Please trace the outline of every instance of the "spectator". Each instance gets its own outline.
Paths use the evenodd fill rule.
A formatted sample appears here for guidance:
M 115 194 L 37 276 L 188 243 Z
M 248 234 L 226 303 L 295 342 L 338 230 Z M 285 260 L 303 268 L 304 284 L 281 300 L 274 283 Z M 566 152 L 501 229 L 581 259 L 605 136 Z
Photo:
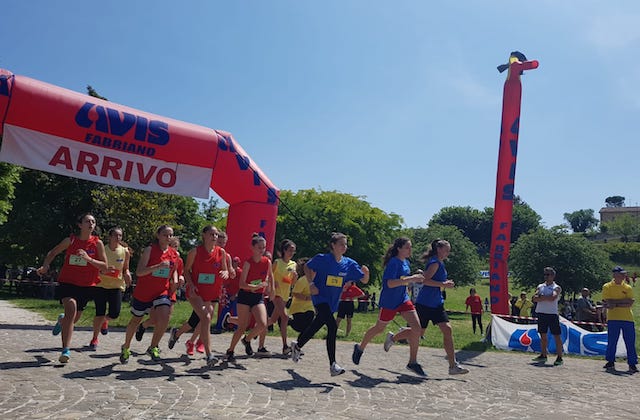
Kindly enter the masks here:
M 597 322 L 597 313 L 596 308 L 593 302 L 590 298 L 590 290 L 587 288 L 583 288 L 581 291 L 581 296 L 577 299 L 576 304 L 576 320 L 580 322 Z
M 608 338 L 606 354 L 607 363 L 603 367 L 608 370 L 615 370 L 615 355 L 620 332 L 622 332 L 627 354 L 627 361 L 630 373 L 637 373 L 637 355 L 635 347 L 636 334 L 635 329 L 634 320 L 631 308 L 635 300 L 632 287 L 624 282 L 626 272 L 621 266 L 616 266 L 613 270 L 613 280 L 605 284 L 603 288 L 602 295 L 604 303 L 608 311 Z
M 466 312 L 468 312 L 471 308 L 472 327 L 474 335 L 476 332 L 476 322 L 480 329 L 481 336 L 483 334 L 482 315 L 482 301 L 480 297 L 476 294 L 476 289 L 471 287 L 470 294 L 465 301 L 466 307 Z
M 537 286 L 533 301 L 537 303 L 536 311 L 538 316 L 538 332 L 541 338 L 541 354 L 532 360 L 543 363 L 547 361 L 548 339 L 547 333 L 550 331 L 555 340 L 557 357 L 553 366 L 559 366 L 563 364 L 563 359 L 562 355 L 563 349 L 561 337 L 561 330 L 559 321 L 558 304 L 562 291 L 561 287 L 555 283 L 556 271 L 550 267 L 545 267 L 543 273 L 545 281 Z
M 529 300 L 527 299 L 527 295 L 525 291 L 521 292 L 519 300 L 516 301 L 515 306 L 518 310 L 521 317 L 531 317 L 531 310 L 534 304 Z

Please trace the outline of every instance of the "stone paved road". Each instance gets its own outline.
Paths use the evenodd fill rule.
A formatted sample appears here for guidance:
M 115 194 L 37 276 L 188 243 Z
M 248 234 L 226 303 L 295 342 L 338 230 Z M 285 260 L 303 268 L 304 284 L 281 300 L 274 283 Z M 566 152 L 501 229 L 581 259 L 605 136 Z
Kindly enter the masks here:
M 74 418 L 214 418 L 287 419 L 308 415 L 315 419 L 439 418 L 454 419 L 555 419 L 592 418 L 637 419 L 640 396 L 640 375 L 605 373 L 602 369 L 603 361 L 584 358 L 567 358 L 563 367 L 539 366 L 532 363 L 530 354 L 502 352 L 458 352 L 459 360 L 472 371 L 464 376 L 449 376 L 442 349 L 420 348 L 419 359 L 430 376 L 418 378 L 405 368 L 408 351 L 407 346 L 395 346 L 386 354 L 380 345 L 369 345 L 358 367 L 349 361 L 353 344 L 338 341 L 338 361 L 347 371 L 345 375 L 330 377 L 323 340 L 313 340 L 304 347 L 305 355 L 298 365 L 283 358 L 259 359 L 241 356 L 235 365 L 205 368 L 203 356 L 185 356 L 182 341 L 172 350 L 166 349 L 167 335 L 161 342 L 163 362 L 154 364 L 144 353 L 150 336 L 132 344 L 133 355 L 128 365 L 121 365 L 118 360 L 119 348 L 124 338 L 123 331 L 113 331 L 102 337 L 98 351 L 89 351 L 82 346 L 90 341 L 91 334 L 86 328 L 75 332 L 71 362 L 63 367 L 57 362 L 61 338 L 50 335 L 51 324 L 36 315 L 0 300 L 0 419 Z M 220 353 L 227 348 L 231 334 L 213 335 L 214 350 Z M 280 347 L 279 339 L 269 338 L 266 346 L 274 350 Z M 619 361 L 619 369 L 627 367 Z

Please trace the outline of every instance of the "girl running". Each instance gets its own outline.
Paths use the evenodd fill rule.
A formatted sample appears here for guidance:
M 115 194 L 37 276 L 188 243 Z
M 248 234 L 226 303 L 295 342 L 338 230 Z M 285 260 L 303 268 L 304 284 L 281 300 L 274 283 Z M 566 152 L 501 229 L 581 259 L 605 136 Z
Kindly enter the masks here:
M 328 333 L 326 339 L 326 344 L 331 376 L 341 375 L 346 371 L 336 363 L 336 346 L 337 326 L 334 314 L 337 309 L 344 282 L 361 280 L 365 285 L 369 280 L 369 269 L 365 266 L 360 267 L 358 263 L 352 259 L 344 256 L 347 250 L 347 236 L 341 233 L 333 233 L 329 243 L 330 253 L 324 254 L 318 254 L 308 261 L 305 267 L 305 274 L 309 282 L 312 301 L 316 310 L 316 315 L 313 321 L 300 335 L 297 341 L 292 341 L 292 360 L 297 363 L 300 359 L 302 347 L 318 332 L 323 325 L 327 326 Z
M 73 234 L 63 240 L 46 254 L 43 264 L 37 271 L 40 276 L 47 273 L 54 258 L 65 250 L 64 262 L 58 277 L 58 285 L 56 289 L 56 297 L 64 307 L 64 314 L 59 315 L 58 320 L 52 332 L 55 336 L 62 332 L 62 351 L 58 361 L 62 363 L 68 363 L 70 356 L 70 345 L 75 323 L 77 322 L 89 301 L 94 300 L 95 292 L 95 286 L 100 282 L 99 271 L 107 269 L 105 250 L 103 242 L 93 234 L 96 227 L 96 221 L 93 215 L 85 214 L 78 219 L 78 225 L 80 232 L 77 236 Z
M 400 237 L 389 247 L 383 259 L 384 270 L 379 304 L 380 310 L 378 320 L 375 325 L 368 329 L 360 343 L 354 345 L 352 360 L 357 366 L 367 345 L 372 339 L 384 331 L 388 323 L 399 313 L 407 322 L 410 328 L 409 341 L 410 353 L 409 362 L 406 367 L 420 376 L 427 376 L 417 361 L 417 356 L 420 337 L 420 326 L 418 316 L 407 290 L 407 284 L 424 280 L 423 274 L 410 275 L 410 266 L 408 260 L 412 251 L 412 244 L 408 238 Z M 390 346 L 385 342 L 384 351 L 389 351 Z

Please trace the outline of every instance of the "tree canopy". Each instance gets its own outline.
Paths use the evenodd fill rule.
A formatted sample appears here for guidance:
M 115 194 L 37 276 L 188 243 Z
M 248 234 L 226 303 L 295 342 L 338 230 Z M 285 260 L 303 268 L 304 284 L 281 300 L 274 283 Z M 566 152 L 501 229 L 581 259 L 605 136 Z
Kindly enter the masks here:
M 573 232 L 580 233 L 586 232 L 588 230 L 594 228 L 598 225 L 599 221 L 594 215 L 594 209 L 582 209 L 569 213 L 564 213 L 564 218 L 569 224 Z
M 549 266 L 553 267 L 557 273 L 556 281 L 566 293 L 579 293 L 582 288 L 586 287 L 592 290 L 601 290 L 602 286 L 609 278 L 611 263 L 606 252 L 596 245 L 581 236 L 571 235 L 560 231 L 540 229 L 529 234 L 523 234 L 512 248 L 510 255 L 510 268 L 515 275 L 516 281 L 522 286 L 532 289 L 542 282 L 542 271 L 544 267 Z
M 604 223 L 605 230 L 609 233 L 615 235 L 620 235 L 622 241 L 627 242 L 640 239 L 640 219 L 637 218 L 629 214 L 624 214 L 615 218 L 614 220 Z
M 422 258 L 423 254 L 431 248 L 431 242 L 436 239 L 443 239 L 448 241 L 451 245 L 451 253 L 445 263 L 449 278 L 453 280 L 457 286 L 467 285 L 475 283 L 479 276 L 479 272 L 482 264 L 478 256 L 475 245 L 455 226 L 447 225 L 430 224 L 428 228 L 412 228 L 407 230 L 406 235 L 412 240 L 413 248 L 413 256 L 410 258 L 412 269 L 424 268 L 424 263 Z
M 624 207 L 625 203 L 625 197 L 621 196 L 610 196 L 605 199 L 606 208 L 607 207 Z
M 365 265 L 370 267 L 372 280 L 376 282 L 380 278 L 382 257 L 387 247 L 394 239 L 402 224 L 402 218 L 395 214 L 388 214 L 381 210 L 372 206 L 361 197 L 335 191 L 317 191 L 312 188 L 295 192 L 284 190 L 280 191 L 280 200 L 279 213 L 277 221 L 275 250 L 284 238 L 294 240 L 298 248 L 295 258 L 312 256 L 318 253 L 328 252 L 328 243 L 332 232 L 341 232 L 349 237 L 349 248 L 346 255 Z

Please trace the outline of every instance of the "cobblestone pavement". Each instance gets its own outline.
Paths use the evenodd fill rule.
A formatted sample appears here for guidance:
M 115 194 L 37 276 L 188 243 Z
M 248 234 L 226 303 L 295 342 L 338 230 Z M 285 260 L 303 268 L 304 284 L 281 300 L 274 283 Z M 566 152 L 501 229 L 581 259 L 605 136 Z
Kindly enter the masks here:
M 167 348 L 168 333 L 161 343 L 163 361 L 154 364 L 145 353 L 150 333 L 140 342 L 133 341 L 131 361 L 125 366 L 118 363 L 119 348 L 124 339 L 123 331 L 110 331 L 107 336 L 101 336 L 98 351 L 89 351 L 87 346 L 92 334 L 85 328 L 74 333 L 71 360 L 67 365 L 58 364 L 60 338 L 51 336 L 51 323 L 32 313 L 11 306 L 7 301 L 0 301 L 0 418 L 123 418 L 259 418 L 282 419 L 311 415 L 315 419 L 429 418 L 478 419 L 504 419 L 639 418 L 637 411 L 640 387 L 640 375 L 603 372 L 603 360 L 568 357 L 562 367 L 535 365 L 530 354 L 503 352 L 458 352 L 458 358 L 471 372 L 466 375 L 449 377 L 443 349 L 420 348 L 419 359 L 428 374 L 427 378 L 418 377 L 406 369 L 408 348 L 397 344 L 386 354 L 381 345 L 370 344 L 357 367 L 351 361 L 352 343 L 338 341 L 338 361 L 348 371 L 341 376 L 330 377 L 324 341 L 312 340 L 304 348 L 305 356 L 296 364 L 279 356 L 266 359 L 239 356 L 236 364 L 206 368 L 203 355 L 187 356 L 184 352 L 184 340 L 180 341 L 172 351 Z M 214 351 L 221 354 L 229 344 L 231 334 L 212 335 Z M 268 337 L 267 347 L 274 351 L 281 348 L 279 338 Z M 624 362 L 618 362 L 618 369 L 626 369 Z M 244 353 L 240 343 L 235 354 Z

